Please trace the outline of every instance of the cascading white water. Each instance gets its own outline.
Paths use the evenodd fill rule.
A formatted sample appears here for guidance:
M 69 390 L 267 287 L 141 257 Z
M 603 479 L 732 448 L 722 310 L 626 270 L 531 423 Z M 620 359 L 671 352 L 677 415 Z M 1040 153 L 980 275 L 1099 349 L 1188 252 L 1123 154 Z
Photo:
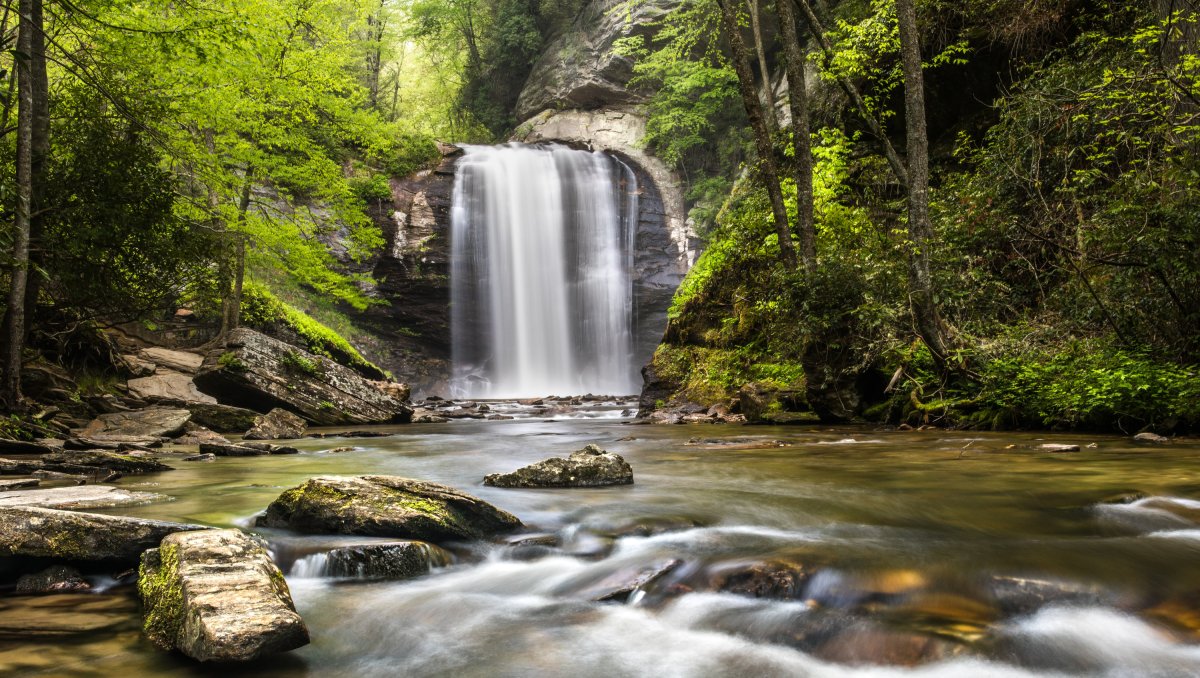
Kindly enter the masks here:
M 633 244 L 638 212 L 636 176 L 628 166 L 607 154 L 574 150 L 558 145 L 540 147 L 512 144 L 499 147 L 467 146 L 456 172 L 451 217 L 451 319 L 454 372 L 452 388 L 456 397 L 505 397 L 587 393 L 628 394 L 638 390 L 631 328 L 634 312 L 631 277 Z

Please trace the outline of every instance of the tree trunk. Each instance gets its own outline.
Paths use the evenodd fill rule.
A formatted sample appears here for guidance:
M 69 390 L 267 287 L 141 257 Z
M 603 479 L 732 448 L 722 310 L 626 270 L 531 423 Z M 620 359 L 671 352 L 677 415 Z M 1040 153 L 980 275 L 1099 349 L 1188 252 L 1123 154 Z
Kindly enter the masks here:
M 762 99 L 764 110 L 764 117 L 767 127 L 773 136 L 780 129 L 775 110 L 775 101 L 771 84 L 771 78 L 765 54 L 764 43 L 762 38 L 760 16 L 760 0 L 749 0 L 751 27 L 762 86 Z
M 14 217 L 13 260 L 11 279 L 6 311 L 3 372 L 3 407 L 9 411 L 21 410 L 22 400 L 20 377 L 25 335 L 25 318 L 24 309 L 28 270 L 30 228 L 33 188 L 32 166 L 34 127 L 34 85 L 32 59 L 19 57 L 14 60 L 18 81 L 18 127 L 16 149 L 16 201 Z M 33 6 L 41 0 L 20 0 L 19 6 L 18 53 L 27 56 L 33 53 L 34 18 L 37 14 Z
M 241 305 L 243 292 L 245 269 L 246 243 L 247 237 L 244 229 L 252 192 L 253 170 L 248 167 L 245 173 L 243 185 L 238 208 L 238 222 L 239 228 L 235 235 L 235 265 L 231 293 L 226 305 L 226 317 L 223 324 L 225 331 L 232 331 L 240 326 Z
M 904 74 L 908 165 L 909 296 L 911 309 L 918 333 L 930 350 L 939 368 L 944 369 L 947 353 L 943 326 L 938 310 L 931 272 L 930 255 L 933 233 L 929 212 L 929 157 L 920 38 L 914 0 L 896 0 L 902 64 Z
M 871 132 L 883 144 L 884 155 L 900 183 L 906 185 L 908 184 L 907 170 L 878 119 L 870 111 L 854 83 L 846 77 L 839 75 L 838 80 L 840 85 L 854 105 L 860 116 L 867 125 Z M 796 0 L 815 40 L 820 47 L 827 61 L 833 60 L 833 49 L 827 38 L 823 27 L 809 0 Z M 777 0 L 781 2 L 788 2 L 792 0 Z
M 795 179 L 797 191 L 798 222 L 797 227 L 800 246 L 800 257 L 806 271 L 811 275 L 816 272 L 816 236 L 814 216 L 813 170 L 809 108 L 805 75 L 805 59 L 799 40 L 795 12 L 790 0 L 777 0 L 787 77 L 793 148 L 795 159 Z
M 791 234 L 779 179 L 778 169 L 774 156 L 770 132 L 764 119 L 761 103 L 756 90 L 747 50 L 739 30 L 738 19 L 731 0 L 718 0 L 731 47 L 733 64 L 737 77 L 741 97 L 754 135 L 759 164 L 759 170 L 770 199 L 781 259 L 790 270 L 797 267 L 796 253 L 791 240 Z
M 380 0 L 377 12 L 367 18 L 368 31 L 371 42 L 367 58 L 368 78 L 369 108 L 378 109 L 382 66 L 382 43 L 386 27 L 384 12 L 386 0 Z
M 34 0 L 33 5 L 33 26 L 30 58 L 32 71 L 33 97 L 33 123 L 31 147 L 32 192 L 31 197 L 29 260 L 25 301 L 26 325 L 26 336 L 36 320 L 37 304 L 42 286 L 46 256 L 44 241 L 47 204 L 45 189 L 45 174 L 50 152 L 50 120 L 48 82 L 44 21 L 41 0 Z

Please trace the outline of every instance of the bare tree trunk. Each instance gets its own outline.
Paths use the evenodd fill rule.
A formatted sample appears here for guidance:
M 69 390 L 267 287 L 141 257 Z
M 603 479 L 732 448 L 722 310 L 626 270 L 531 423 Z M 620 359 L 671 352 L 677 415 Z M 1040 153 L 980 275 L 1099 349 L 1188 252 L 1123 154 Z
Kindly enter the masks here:
M 760 0 L 748 0 L 751 25 L 759 71 L 762 84 L 762 100 L 764 108 L 764 119 L 772 136 L 780 129 L 776 115 L 774 94 L 771 85 L 771 75 L 767 63 L 761 29 L 760 14 Z
M 756 91 L 748 53 L 738 27 L 738 19 L 731 0 L 717 0 L 728 35 L 740 93 L 754 135 L 759 164 L 759 170 L 770 198 L 781 259 L 789 269 L 797 268 L 797 256 L 791 240 L 791 234 L 779 179 L 778 169 L 774 156 L 770 132 L 764 119 L 761 102 Z
M 42 8 L 42 0 L 35 0 L 34 5 L 32 44 L 30 55 L 33 89 L 33 125 L 31 147 L 32 192 L 31 196 L 30 247 L 25 308 L 26 316 L 26 336 L 36 320 L 37 304 L 43 281 L 45 258 L 44 242 L 47 204 L 45 186 L 45 172 L 50 153 L 50 115 L 44 18 Z
M 380 82 L 382 67 L 382 42 L 386 28 L 384 13 L 386 0 L 380 0 L 377 12 L 367 18 L 369 37 L 372 43 L 367 59 L 368 71 L 368 80 L 369 106 L 374 109 L 378 108 L 380 88 Z
M 844 76 L 838 76 L 839 83 L 872 133 L 883 144 L 884 154 L 900 184 L 908 184 L 907 170 L 878 119 L 870 111 L 854 83 Z M 796 0 L 814 38 L 828 61 L 833 58 L 833 49 L 827 38 L 823 27 L 809 0 Z M 777 0 L 781 2 L 788 2 L 792 0 Z
M 947 358 L 947 349 L 942 321 L 938 312 L 931 272 L 930 253 L 933 237 L 933 229 L 929 214 L 929 156 L 920 37 L 914 0 L 896 0 L 902 64 L 904 74 L 908 165 L 909 294 L 911 309 L 918 332 L 930 350 L 938 366 L 943 369 Z
M 41 0 L 19 0 L 19 33 L 17 51 L 26 58 L 19 57 L 14 60 L 18 73 L 18 129 L 16 149 L 16 199 L 13 240 L 13 260 L 5 323 L 3 375 L 3 391 L 0 396 L 7 411 L 21 410 L 22 400 L 20 377 L 25 335 L 25 318 L 24 309 L 28 269 L 30 225 L 33 189 L 33 174 L 32 169 L 34 117 L 34 84 L 32 60 L 28 57 L 33 51 L 35 6 Z
M 799 40 L 795 12 L 790 0 L 777 0 L 787 75 L 792 137 L 795 160 L 795 179 L 797 191 L 798 222 L 797 227 L 800 245 L 800 257 L 805 269 L 810 275 L 816 272 L 816 236 L 814 215 L 813 166 L 809 109 L 805 75 L 805 59 Z

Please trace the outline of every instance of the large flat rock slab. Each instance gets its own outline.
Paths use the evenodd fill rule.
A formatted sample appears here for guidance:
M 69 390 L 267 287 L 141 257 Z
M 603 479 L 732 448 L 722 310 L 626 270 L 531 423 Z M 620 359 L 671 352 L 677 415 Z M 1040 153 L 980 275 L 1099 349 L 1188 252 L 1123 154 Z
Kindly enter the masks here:
M 161 368 L 165 368 L 189 374 L 195 374 L 201 367 L 203 360 L 203 356 L 193 353 L 168 349 L 160 347 L 153 347 L 142 350 L 137 357 L 143 361 L 151 363 Z
M 161 370 L 153 375 L 129 380 L 128 387 L 131 395 L 140 399 L 152 402 L 166 400 L 187 403 L 197 403 L 216 404 L 216 399 L 199 391 L 196 387 L 192 376 L 179 372 Z
M 144 409 L 100 415 L 83 430 L 82 437 L 102 439 L 109 436 L 115 436 L 135 438 L 171 438 L 182 434 L 192 415 L 188 410 L 180 408 L 152 407 Z
M 144 630 L 150 639 L 165 650 L 175 649 L 196 660 L 204 662 L 249 661 L 306 645 L 310 641 L 304 622 L 296 612 L 286 581 L 264 548 L 257 542 L 238 530 L 226 529 L 173 534 L 163 539 L 160 547 L 146 552 L 142 559 L 138 587 L 145 609 Z
M 520 528 L 522 521 L 478 498 L 448 486 L 393 476 L 363 476 L 359 477 L 317 477 L 281 494 L 258 520 L 260 526 L 287 528 L 309 534 L 351 534 L 431 541 L 477 539 Z
M 134 491 L 107 485 L 83 485 L 81 486 L 20 490 L 16 490 L 0 494 L 0 508 L 15 507 L 34 507 L 58 509 L 90 509 L 140 505 L 168 500 L 166 496 L 154 493 Z
M 312 424 L 330 425 L 408 422 L 413 410 L 404 403 L 388 395 L 358 373 L 331 360 L 246 328 L 240 328 L 230 333 L 224 346 L 211 352 L 195 378 L 197 388 L 222 403 L 267 412 L 274 408 L 281 408 L 299 415 Z
M 165 536 L 176 532 L 208 529 L 203 526 L 179 523 L 33 507 L 0 507 L 0 556 L 44 557 L 73 561 L 104 561 L 113 560 L 132 563 L 137 561 L 145 550 L 157 546 Z

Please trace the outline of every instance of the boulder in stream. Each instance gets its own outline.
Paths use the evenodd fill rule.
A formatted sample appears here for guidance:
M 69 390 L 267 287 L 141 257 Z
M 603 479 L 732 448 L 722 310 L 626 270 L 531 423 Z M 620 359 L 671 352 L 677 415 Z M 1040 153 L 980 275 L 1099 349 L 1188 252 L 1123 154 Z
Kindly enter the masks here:
M 443 567 L 453 563 L 453 555 L 436 545 L 418 541 L 397 542 L 357 545 L 336 548 L 323 554 L 325 559 L 324 576 L 363 579 L 375 579 L 398 580 L 420 576 L 428 573 L 435 567 Z
M 295 439 L 303 437 L 307 429 L 307 424 L 301 417 L 286 410 L 275 408 L 266 414 L 256 417 L 252 427 L 244 436 L 244 440 L 262 440 Z
M 442 540 L 477 539 L 519 528 L 522 524 L 516 517 L 476 497 L 444 485 L 393 476 L 363 476 L 350 478 L 332 477 L 317 477 L 282 493 L 256 522 L 259 526 L 285 528 L 311 534 L 353 534 L 437 542 Z
M 27 574 L 20 577 L 17 581 L 15 591 L 19 594 L 39 594 L 81 591 L 89 590 L 91 586 L 77 569 L 68 566 L 56 565 L 34 574 Z
M 99 439 L 115 436 L 122 438 L 155 439 L 164 437 L 172 438 L 182 434 L 192 415 L 188 410 L 180 408 L 152 407 L 150 408 L 101 415 L 90 423 L 83 432 L 84 437 Z
M 596 487 L 633 484 L 633 473 L 631 467 L 621 456 L 607 452 L 595 445 L 590 445 L 573 453 L 567 458 L 551 458 L 506 474 L 490 474 L 484 478 L 484 485 L 512 488 L 565 488 Z
M 199 390 L 225 403 L 265 412 L 277 407 L 289 410 L 318 425 L 364 424 L 407 422 L 412 415 L 412 408 L 383 392 L 355 371 L 330 360 L 247 328 L 240 328 L 231 332 L 224 346 L 211 352 L 194 379 Z
M 144 631 L 154 643 L 165 649 L 176 649 L 194 660 L 223 662 L 248 661 L 300 647 L 310 642 L 306 626 L 296 611 L 285 579 L 267 552 L 258 542 L 235 528 L 173 534 L 163 539 L 161 545 L 143 554 L 139 572 L 138 589 L 145 608 Z
M 157 545 L 165 536 L 177 532 L 208 529 L 203 526 L 135 518 L 31 507 L 0 507 L 0 557 L 43 557 L 71 561 L 107 561 L 136 562 L 142 552 Z
M 67 450 L 42 456 L 42 461 L 48 465 L 58 465 L 99 468 L 125 473 L 147 473 L 173 470 L 170 466 L 151 458 L 139 457 L 102 450 L 80 451 Z

